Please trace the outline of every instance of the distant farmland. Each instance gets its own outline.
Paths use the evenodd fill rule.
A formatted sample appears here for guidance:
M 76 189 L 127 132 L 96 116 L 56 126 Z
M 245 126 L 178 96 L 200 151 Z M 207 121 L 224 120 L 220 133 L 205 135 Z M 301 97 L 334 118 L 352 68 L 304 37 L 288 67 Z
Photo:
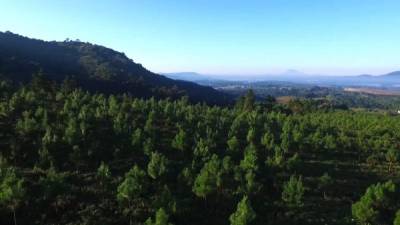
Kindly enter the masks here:
M 400 96 L 400 91 L 388 90 L 372 88 L 345 88 L 344 91 L 349 92 L 353 92 L 369 94 L 375 95 L 388 96 Z

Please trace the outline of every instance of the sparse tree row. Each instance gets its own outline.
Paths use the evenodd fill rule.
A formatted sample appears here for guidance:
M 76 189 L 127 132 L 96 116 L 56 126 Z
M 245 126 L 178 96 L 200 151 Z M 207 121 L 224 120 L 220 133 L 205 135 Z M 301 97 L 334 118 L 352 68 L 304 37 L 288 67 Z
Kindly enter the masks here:
M 0 224 L 129 224 L 162 225 L 173 224 L 229 224 L 233 225 L 270 224 L 400 224 L 399 165 L 400 129 L 400 117 L 380 114 L 331 109 L 304 109 L 300 103 L 281 105 L 271 100 L 256 103 L 251 91 L 232 107 L 208 106 L 204 104 L 190 104 L 186 98 L 177 101 L 152 99 L 144 100 L 125 95 L 90 94 L 75 88 L 68 82 L 58 86 L 38 75 L 30 84 L 18 87 L 3 79 L 0 84 L 0 145 L 1 149 L 0 172 Z

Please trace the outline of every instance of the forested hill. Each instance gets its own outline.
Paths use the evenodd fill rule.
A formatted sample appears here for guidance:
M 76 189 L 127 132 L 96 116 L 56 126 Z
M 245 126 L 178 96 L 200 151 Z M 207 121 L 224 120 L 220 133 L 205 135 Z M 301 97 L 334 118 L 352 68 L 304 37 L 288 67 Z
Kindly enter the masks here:
M 161 75 L 156 74 L 148 70 L 141 65 L 128 58 L 125 54 L 102 46 L 82 42 L 78 41 L 50 42 L 24 37 L 10 32 L 0 32 L 0 73 L 8 78 L 18 82 L 24 82 L 28 81 L 32 78 L 32 74 L 42 71 L 45 76 L 53 80 L 61 81 L 68 77 L 73 77 L 81 87 L 87 90 L 106 93 L 117 93 L 128 92 L 137 97 L 169 97 L 176 98 L 187 94 L 191 100 L 197 102 L 205 102 L 213 104 L 219 104 L 228 102 L 230 97 L 209 87 L 202 86 L 189 82 L 173 80 Z

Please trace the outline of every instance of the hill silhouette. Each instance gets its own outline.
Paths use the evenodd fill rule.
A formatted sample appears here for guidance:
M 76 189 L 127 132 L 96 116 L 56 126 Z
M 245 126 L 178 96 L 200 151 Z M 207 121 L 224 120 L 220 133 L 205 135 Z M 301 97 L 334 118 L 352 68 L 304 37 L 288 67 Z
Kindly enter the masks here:
M 212 88 L 199 85 L 190 82 L 173 80 L 161 75 L 151 72 L 141 65 L 128 58 L 125 54 L 102 46 L 84 42 L 67 40 L 62 42 L 54 41 L 49 42 L 41 40 L 28 38 L 20 35 L 9 32 L 0 32 L 0 74 L 14 81 L 21 82 L 27 82 L 31 80 L 32 74 L 42 71 L 44 75 L 48 78 L 59 82 L 67 78 L 72 78 L 77 81 L 78 85 L 87 90 L 96 92 L 111 93 L 119 93 L 128 92 L 137 97 L 167 97 L 176 98 L 187 95 L 191 101 L 198 102 L 206 102 L 212 104 L 221 104 L 230 99 L 228 96 L 217 91 Z

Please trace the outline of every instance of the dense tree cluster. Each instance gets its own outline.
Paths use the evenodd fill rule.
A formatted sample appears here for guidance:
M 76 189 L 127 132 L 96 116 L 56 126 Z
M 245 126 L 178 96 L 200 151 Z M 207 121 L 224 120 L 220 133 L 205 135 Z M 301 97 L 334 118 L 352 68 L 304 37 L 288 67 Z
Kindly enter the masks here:
M 400 117 L 381 114 L 332 109 L 326 110 L 309 109 L 300 103 L 294 108 L 270 101 L 257 103 L 251 91 L 233 107 L 220 107 L 201 104 L 190 104 L 187 98 L 172 100 L 138 99 L 127 94 L 117 95 L 92 94 L 69 86 L 67 82 L 60 86 L 46 80 L 42 77 L 36 77 L 29 85 L 14 87 L 6 79 L 0 82 L 0 138 L 1 154 L 0 177 L 0 221 L 4 224 L 48 224 L 230 224 L 234 225 L 261 224 L 354 224 L 353 218 L 361 223 L 382 224 L 399 223 L 399 208 L 393 203 L 399 174 L 398 155 L 400 135 Z M 390 179 L 394 181 L 370 187 L 363 198 L 367 186 Z

